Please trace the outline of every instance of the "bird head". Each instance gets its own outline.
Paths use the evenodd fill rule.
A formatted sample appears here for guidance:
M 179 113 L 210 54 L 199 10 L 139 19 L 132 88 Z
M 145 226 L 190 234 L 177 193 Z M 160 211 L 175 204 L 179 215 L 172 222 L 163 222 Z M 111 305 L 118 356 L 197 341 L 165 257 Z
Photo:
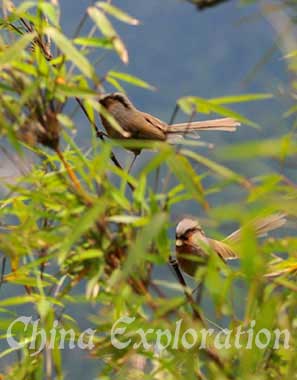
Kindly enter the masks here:
M 119 104 L 124 107 L 128 109 L 134 108 L 133 104 L 131 102 L 125 94 L 118 92 L 114 92 L 116 93 L 111 93 L 103 95 L 99 98 L 99 103 L 103 105 L 107 110 L 112 106 Z
M 193 239 L 193 235 L 204 236 L 205 236 L 204 231 L 203 231 L 199 222 L 197 219 L 189 218 L 183 218 L 178 224 L 176 228 L 176 248 L 180 248 L 186 245 L 191 245 L 191 243 Z

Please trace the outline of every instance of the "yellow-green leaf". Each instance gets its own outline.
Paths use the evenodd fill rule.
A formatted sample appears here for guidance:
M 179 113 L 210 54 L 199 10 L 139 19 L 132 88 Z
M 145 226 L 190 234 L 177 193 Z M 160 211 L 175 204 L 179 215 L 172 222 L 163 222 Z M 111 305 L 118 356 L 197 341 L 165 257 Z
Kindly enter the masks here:
M 126 48 L 124 44 L 118 35 L 110 22 L 104 13 L 100 10 L 95 7 L 88 7 L 87 11 L 90 17 L 95 23 L 104 36 L 109 38 L 113 45 L 115 50 L 118 54 L 124 63 L 128 63 L 129 58 L 128 57 L 128 53 Z
M 198 97 L 185 97 L 180 99 L 179 99 L 178 103 L 181 108 L 185 112 L 189 114 L 195 112 L 206 113 L 215 112 L 219 114 L 227 117 L 231 117 L 241 122 L 256 128 L 260 127 L 256 123 L 248 119 L 242 115 L 234 111 L 220 105 L 215 101 L 203 99 Z
M 100 1 L 96 3 L 96 6 L 100 8 L 114 17 L 121 21 L 131 25 L 137 25 L 139 24 L 139 20 L 131 16 L 117 7 L 109 3 Z
M 136 86 L 148 89 L 154 90 L 154 87 L 149 84 L 143 80 L 137 77 L 130 74 L 119 72 L 113 71 L 109 71 L 108 73 L 108 77 L 115 78 L 119 80 L 123 81 Z
M 96 76 L 95 71 L 93 67 L 89 62 L 87 58 L 82 55 L 76 48 L 70 40 L 56 29 L 51 27 L 46 28 L 46 32 L 53 40 L 66 57 L 66 59 L 71 60 L 76 67 L 84 74 L 89 78 L 93 78 Z
M 19 39 L 12 45 L 8 48 L 1 51 L 0 58 L 0 67 L 2 67 L 7 64 L 10 63 L 20 56 L 28 45 L 34 38 L 37 35 L 34 33 L 28 33 L 23 36 Z
M 260 100 L 264 100 L 273 98 L 273 94 L 245 94 L 243 95 L 229 96 L 217 98 L 210 99 L 210 102 L 216 104 L 225 104 L 238 103 L 254 101 Z
M 229 169 L 199 154 L 189 150 L 181 150 L 181 153 L 188 157 L 193 159 L 203 165 L 207 167 L 216 173 L 225 178 L 229 179 L 234 180 L 240 183 L 244 186 L 248 188 L 250 187 L 250 183 L 245 178 L 241 176 Z
M 75 39 L 74 42 L 75 43 L 79 45 L 91 47 L 103 48 L 108 49 L 112 49 L 113 47 L 112 42 L 108 38 L 88 37 L 79 37 Z

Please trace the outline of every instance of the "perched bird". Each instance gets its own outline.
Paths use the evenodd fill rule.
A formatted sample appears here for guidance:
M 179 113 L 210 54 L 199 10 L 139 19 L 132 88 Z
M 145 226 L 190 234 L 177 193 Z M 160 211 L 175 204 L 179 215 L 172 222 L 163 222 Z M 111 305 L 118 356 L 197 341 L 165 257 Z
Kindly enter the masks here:
M 207 237 L 197 219 L 187 218 L 183 218 L 178 224 L 176 228 L 176 255 L 178 263 L 182 270 L 190 276 L 194 276 L 199 265 L 206 265 L 208 256 L 207 248 L 214 251 L 224 261 L 235 259 L 238 257 L 232 246 L 240 241 L 242 229 L 239 229 L 234 232 L 221 241 L 215 240 Z M 254 229 L 257 236 L 263 236 L 268 232 L 276 229 L 284 225 L 286 222 L 285 214 L 278 213 L 267 217 L 257 219 L 249 223 Z
M 148 140 L 152 140 L 173 142 L 177 135 L 181 136 L 194 131 L 202 131 L 206 130 L 215 131 L 222 131 L 233 132 L 241 124 L 232 118 L 225 118 L 203 121 L 169 125 L 157 118 L 147 113 L 145 113 L 137 109 L 128 98 L 127 96 L 121 93 L 111 93 L 100 97 L 99 102 L 117 122 L 124 132 L 124 134 L 114 128 L 102 111 L 100 115 L 103 125 L 107 133 L 111 138 L 120 139 L 126 138 Z M 133 151 L 136 157 L 141 152 L 141 148 L 130 148 L 129 150 Z

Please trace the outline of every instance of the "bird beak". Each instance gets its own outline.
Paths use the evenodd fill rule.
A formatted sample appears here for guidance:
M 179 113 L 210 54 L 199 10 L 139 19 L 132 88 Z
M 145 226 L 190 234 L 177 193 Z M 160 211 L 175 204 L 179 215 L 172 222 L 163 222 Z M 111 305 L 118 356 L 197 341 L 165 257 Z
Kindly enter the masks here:
M 183 241 L 180 239 L 176 239 L 176 243 L 175 243 L 177 247 L 181 247 L 183 245 Z

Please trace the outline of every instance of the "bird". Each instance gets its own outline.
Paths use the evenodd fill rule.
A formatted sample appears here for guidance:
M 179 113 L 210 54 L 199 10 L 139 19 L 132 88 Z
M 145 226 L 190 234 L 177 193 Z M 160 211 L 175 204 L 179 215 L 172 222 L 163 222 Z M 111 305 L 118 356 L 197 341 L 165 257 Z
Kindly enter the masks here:
M 181 269 L 187 274 L 193 278 L 199 266 L 206 265 L 209 257 L 209 251 L 214 251 L 224 262 L 239 258 L 233 246 L 240 241 L 242 232 L 241 228 L 233 232 L 221 241 L 207 237 L 198 220 L 194 218 L 184 218 L 177 224 L 176 231 L 176 240 L 175 244 L 176 248 L 176 259 Z M 274 230 L 283 226 L 286 222 L 286 215 L 283 213 L 277 213 L 266 217 L 255 219 L 248 224 L 254 229 L 256 236 L 264 236 L 270 231 Z
M 225 118 L 203 121 L 199 121 L 170 125 L 155 117 L 148 113 L 143 112 L 137 109 L 125 94 L 118 92 L 101 95 L 98 100 L 100 104 L 104 109 L 99 112 L 102 123 L 109 137 L 116 139 L 126 139 L 124 138 L 158 141 L 176 142 L 176 137 L 181 137 L 186 134 L 195 131 L 219 131 L 234 132 L 241 124 L 232 118 Z M 103 110 L 107 110 L 109 114 L 113 117 L 121 128 L 121 131 L 113 126 L 106 114 Z M 135 157 L 140 154 L 142 148 L 127 148 L 134 153 Z

